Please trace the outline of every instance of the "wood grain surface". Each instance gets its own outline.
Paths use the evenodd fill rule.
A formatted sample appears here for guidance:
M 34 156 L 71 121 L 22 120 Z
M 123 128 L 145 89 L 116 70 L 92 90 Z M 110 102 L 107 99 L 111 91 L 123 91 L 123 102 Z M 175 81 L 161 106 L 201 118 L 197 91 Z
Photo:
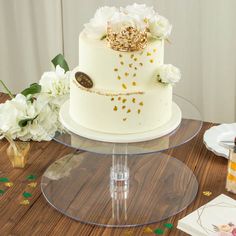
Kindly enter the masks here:
M 77 235 L 81 236 L 94 235 L 130 236 L 143 235 L 156 235 L 143 233 L 145 227 L 128 228 L 113 228 L 99 227 L 86 224 L 82 224 L 63 215 L 52 208 L 47 202 L 41 192 L 40 187 L 41 176 L 48 167 L 51 164 L 56 160 L 74 151 L 74 150 L 53 141 L 49 142 L 32 142 L 31 146 L 29 162 L 26 168 L 22 169 L 13 169 L 6 154 L 8 144 L 4 139 L 0 143 L 0 177 L 7 177 L 15 184 L 10 188 L 6 188 L 3 183 L 0 183 L 0 189 L 6 189 L 6 193 L 0 197 L 0 235 Z M 176 229 L 178 220 L 185 216 L 217 196 L 222 193 L 236 199 L 236 195 L 230 194 L 225 190 L 225 186 L 227 167 L 227 160 L 221 157 L 218 157 L 206 149 L 203 143 L 203 135 L 205 131 L 214 125 L 210 123 L 204 123 L 201 131 L 193 140 L 177 148 L 169 150 L 167 153 L 175 157 L 185 163 L 195 174 L 199 182 L 199 190 L 196 198 L 192 204 L 186 209 L 180 213 L 164 221 L 157 224 L 149 225 L 150 229 L 163 228 L 163 223 L 174 223 L 174 229 L 165 231 L 163 235 L 185 235 L 184 233 Z M 34 189 L 28 187 L 26 178 L 29 174 L 33 174 L 37 175 L 38 186 Z M 30 199 L 30 204 L 25 206 L 19 204 L 23 198 L 21 194 L 25 191 L 30 191 L 33 195 Z M 6 101 L 7 96 L 0 93 L 0 102 Z M 211 191 L 212 195 L 208 197 L 202 194 L 203 191 Z

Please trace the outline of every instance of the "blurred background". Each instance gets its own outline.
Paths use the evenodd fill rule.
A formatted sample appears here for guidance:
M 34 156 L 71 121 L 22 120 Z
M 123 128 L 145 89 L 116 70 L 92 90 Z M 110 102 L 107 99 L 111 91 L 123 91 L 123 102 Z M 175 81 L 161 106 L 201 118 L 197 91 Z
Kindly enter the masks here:
M 50 60 L 59 53 L 64 54 L 72 70 L 78 63 L 78 35 L 83 28 L 83 24 L 93 17 L 95 10 L 100 6 L 107 5 L 124 6 L 136 2 L 154 6 L 159 13 L 169 19 L 173 26 L 173 30 L 170 39 L 171 43 L 165 43 L 165 63 L 172 63 L 182 70 L 182 81 L 175 88 L 175 93 L 185 97 L 197 106 L 201 112 L 205 121 L 216 122 L 236 122 L 236 116 L 236 0 L 155 0 L 138 1 L 122 0 L 117 1 L 105 0 L 0 0 L 0 77 L 14 93 L 19 92 L 28 85 L 39 80 L 43 72 L 51 69 Z

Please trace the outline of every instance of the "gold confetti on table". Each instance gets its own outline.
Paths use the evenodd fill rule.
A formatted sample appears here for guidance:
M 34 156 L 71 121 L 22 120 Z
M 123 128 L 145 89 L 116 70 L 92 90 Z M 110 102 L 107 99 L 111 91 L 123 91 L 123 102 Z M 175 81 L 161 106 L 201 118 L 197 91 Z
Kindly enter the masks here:
M 10 188 L 11 187 L 14 185 L 13 182 L 8 182 L 4 184 L 5 186 Z
M 211 196 L 212 194 L 212 192 L 210 191 L 203 191 L 203 195 L 206 196 Z
M 34 188 L 37 187 L 37 182 L 32 182 L 28 184 L 28 187 Z
M 29 205 L 30 203 L 31 202 L 27 199 L 23 200 L 20 202 L 20 205 Z
M 153 230 L 149 227 L 145 227 L 143 232 L 146 233 L 153 233 Z
M 127 230 L 124 234 L 124 236 L 133 236 L 134 235 L 132 230 Z

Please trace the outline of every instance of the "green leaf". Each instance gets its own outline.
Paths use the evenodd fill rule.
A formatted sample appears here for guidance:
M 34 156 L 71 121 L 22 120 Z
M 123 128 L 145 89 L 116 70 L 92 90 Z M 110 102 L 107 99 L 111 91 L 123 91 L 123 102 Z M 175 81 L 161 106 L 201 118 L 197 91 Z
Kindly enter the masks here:
M 0 190 L 0 196 L 4 195 L 5 191 L 1 189 Z
M 23 195 L 23 197 L 27 198 L 32 197 L 32 194 L 28 192 L 25 192 L 21 195 Z
M 31 174 L 25 178 L 29 179 L 27 180 L 34 180 L 38 177 L 35 175 Z
M 164 224 L 165 227 L 169 229 L 172 229 L 173 228 L 173 224 L 169 223 Z
M 28 122 L 32 122 L 31 123 L 38 117 L 38 115 L 33 118 L 27 118 L 19 121 L 18 124 L 20 127 L 24 127 L 27 126 Z
M 63 55 L 62 54 L 58 54 L 56 57 L 51 60 L 51 61 L 55 67 L 55 69 L 57 65 L 61 65 L 59 66 L 64 69 L 66 73 L 68 70 L 69 72 L 69 67 Z
M 0 178 L 0 182 L 4 182 L 3 183 L 9 182 L 9 179 L 5 177 L 1 177 L 3 178 Z
M 24 96 L 36 94 L 41 92 L 41 85 L 37 84 L 38 83 L 34 83 L 30 85 L 31 86 L 27 88 L 20 93 L 24 95 Z
M 158 235 L 162 235 L 164 232 L 164 230 L 159 228 L 158 228 L 154 230 L 154 233 Z

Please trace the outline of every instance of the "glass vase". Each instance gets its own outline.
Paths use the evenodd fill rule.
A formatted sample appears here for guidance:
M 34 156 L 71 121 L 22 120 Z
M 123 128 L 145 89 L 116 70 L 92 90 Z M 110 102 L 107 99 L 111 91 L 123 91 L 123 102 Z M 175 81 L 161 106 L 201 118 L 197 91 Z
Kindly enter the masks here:
M 30 148 L 30 142 L 16 141 L 15 141 L 8 138 L 7 139 L 9 142 L 9 146 L 7 149 L 7 154 L 10 161 L 14 169 L 15 168 L 24 168 L 26 165 L 28 160 L 28 156 Z

